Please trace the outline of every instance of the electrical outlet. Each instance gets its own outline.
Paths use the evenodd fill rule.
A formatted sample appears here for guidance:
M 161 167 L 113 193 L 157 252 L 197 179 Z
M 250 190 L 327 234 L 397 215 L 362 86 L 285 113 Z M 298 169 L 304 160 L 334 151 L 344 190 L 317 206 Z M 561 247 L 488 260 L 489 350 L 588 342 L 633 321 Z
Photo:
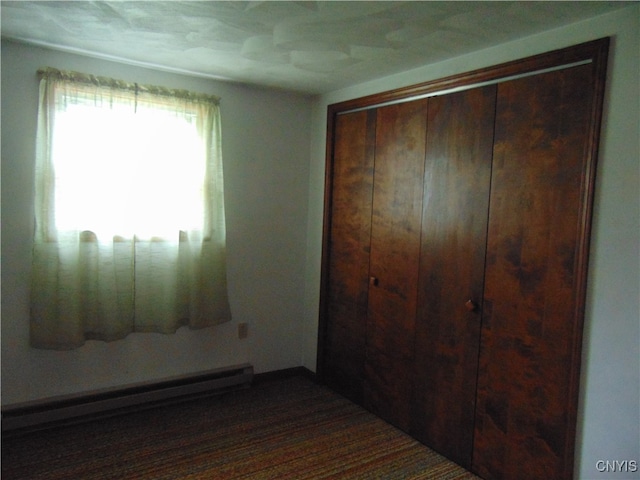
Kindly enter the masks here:
M 248 334 L 248 324 L 246 323 L 239 323 L 238 326 L 238 338 L 241 339 L 247 338 Z

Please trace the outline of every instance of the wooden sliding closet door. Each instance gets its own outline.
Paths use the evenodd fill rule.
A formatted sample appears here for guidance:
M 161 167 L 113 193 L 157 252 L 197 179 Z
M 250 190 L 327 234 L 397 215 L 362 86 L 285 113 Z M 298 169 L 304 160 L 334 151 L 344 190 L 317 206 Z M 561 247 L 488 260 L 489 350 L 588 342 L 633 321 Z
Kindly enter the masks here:
M 319 357 L 320 377 L 335 389 L 485 479 L 572 479 L 592 198 L 609 40 L 607 38 L 472 72 L 329 106 L 330 141 L 327 173 Z
M 357 402 L 362 403 L 362 384 L 364 376 L 364 367 L 369 280 L 369 260 L 375 138 L 375 110 L 338 115 L 335 120 L 333 159 L 331 217 L 329 240 L 331 247 L 328 264 L 329 286 L 327 293 L 327 312 L 331 321 L 327 323 L 325 337 L 325 350 L 324 377 L 328 385 Z
M 590 187 L 594 167 L 590 162 L 592 122 L 595 95 L 593 65 L 588 64 L 505 82 L 498 85 L 494 153 L 488 236 L 482 338 L 480 356 L 473 462 L 473 470 L 486 479 L 558 479 L 571 477 L 578 388 L 582 318 Z
M 413 378 L 414 333 L 419 265 L 426 125 L 426 99 L 377 108 L 374 190 L 372 215 L 369 299 L 365 369 L 364 406 L 401 429 L 409 430 L 411 419 L 410 407 Z
M 496 89 L 496 85 L 429 98 L 422 229 L 419 295 L 415 342 L 415 378 L 412 432 L 414 436 L 461 465 L 470 468 L 472 454 L 478 356 L 481 322 L 486 236 L 491 170 Z

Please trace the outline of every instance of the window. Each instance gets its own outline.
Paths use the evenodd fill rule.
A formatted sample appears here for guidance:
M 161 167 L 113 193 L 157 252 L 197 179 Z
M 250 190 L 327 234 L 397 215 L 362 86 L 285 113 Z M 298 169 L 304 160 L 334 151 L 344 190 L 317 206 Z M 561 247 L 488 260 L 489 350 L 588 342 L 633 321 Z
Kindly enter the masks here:
M 46 69 L 41 71 L 36 160 L 35 231 L 32 279 L 31 340 L 33 347 L 63 349 L 80 347 L 86 339 L 114 340 L 136 331 L 171 333 L 181 326 L 204 327 L 230 319 L 226 288 L 225 231 L 219 107 L 217 97 L 140 85 L 71 72 Z
M 128 108 L 101 108 L 86 99 L 78 99 L 56 113 L 51 158 L 55 174 L 54 218 L 56 231 L 92 230 L 101 238 L 133 232 L 139 237 L 148 238 L 155 236 L 167 238 L 181 230 L 203 229 L 204 202 L 205 156 L 197 131 L 195 113 L 189 112 L 179 116 L 170 111 L 156 109 L 152 104 L 132 110 Z M 105 131 L 111 137 L 119 141 L 105 141 Z

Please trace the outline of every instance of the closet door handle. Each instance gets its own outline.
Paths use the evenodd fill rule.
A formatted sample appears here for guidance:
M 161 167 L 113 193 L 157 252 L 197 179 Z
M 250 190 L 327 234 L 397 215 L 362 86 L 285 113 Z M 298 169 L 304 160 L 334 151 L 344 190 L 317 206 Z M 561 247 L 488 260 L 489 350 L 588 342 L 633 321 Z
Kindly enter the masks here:
M 478 310 L 478 305 L 472 300 L 470 299 L 465 302 L 465 306 L 469 312 L 474 312 Z
M 377 277 L 373 276 L 370 276 L 369 282 L 370 286 L 376 286 L 376 288 L 379 284 L 379 281 Z

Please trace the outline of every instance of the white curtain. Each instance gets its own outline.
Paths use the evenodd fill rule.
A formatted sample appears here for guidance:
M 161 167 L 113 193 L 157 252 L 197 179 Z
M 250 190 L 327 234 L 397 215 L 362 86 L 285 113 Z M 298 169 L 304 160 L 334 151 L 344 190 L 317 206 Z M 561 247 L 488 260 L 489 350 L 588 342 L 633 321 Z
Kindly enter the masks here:
M 40 96 L 36 155 L 35 216 L 31 303 L 31 345 L 37 348 L 68 349 L 80 347 L 87 339 L 117 340 L 133 332 L 173 333 L 180 327 L 202 328 L 231 320 L 226 285 L 225 228 L 219 107 L 217 97 L 134 84 L 72 72 L 45 69 L 40 71 Z

